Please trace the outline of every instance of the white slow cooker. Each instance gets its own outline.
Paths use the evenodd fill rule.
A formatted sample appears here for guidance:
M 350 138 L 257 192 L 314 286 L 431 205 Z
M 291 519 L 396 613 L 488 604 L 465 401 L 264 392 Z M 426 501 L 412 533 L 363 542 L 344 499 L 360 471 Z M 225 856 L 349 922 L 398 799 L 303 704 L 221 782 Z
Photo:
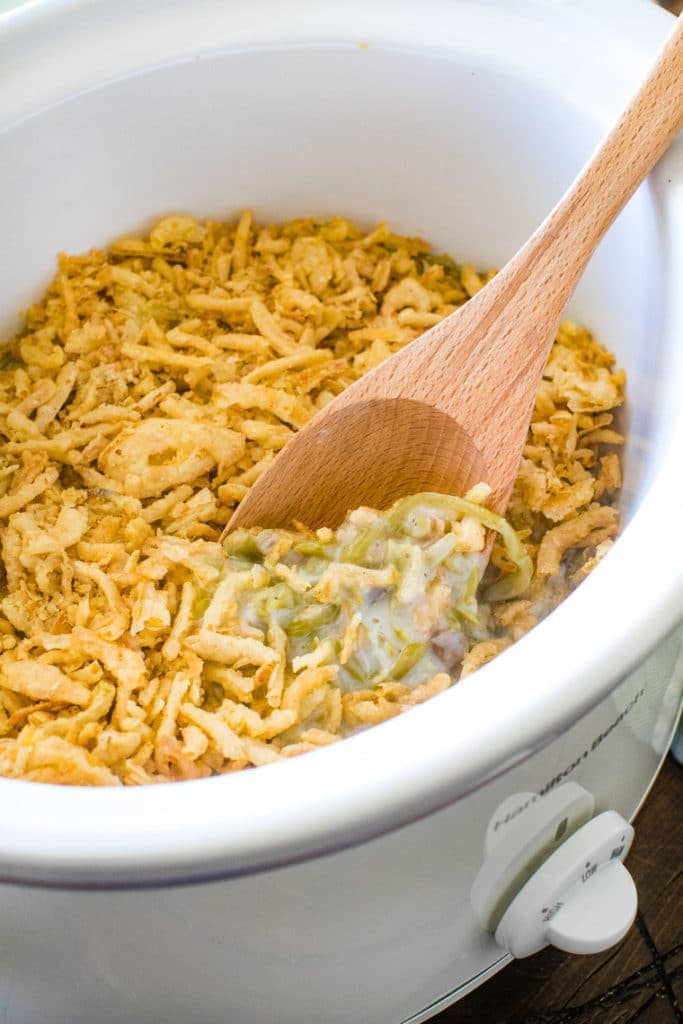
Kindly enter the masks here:
M 679 623 L 683 614 L 683 549 L 679 527 L 683 494 L 683 148 L 674 146 L 607 235 L 580 284 L 568 313 L 592 327 L 629 371 L 624 535 L 588 580 L 550 617 L 496 661 L 428 704 L 332 748 L 237 776 L 136 789 L 87 790 L 0 780 L 0 1019 L 7 1024 L 253 1024 L 395 1024 L 424 1020 L 507 964 L 551 941 L 578 952 L 604 948 L 622 937 L 635 913 L 635 890 L 623 862 L 632 836 L 630 824 L 659 769 L 679 712 L 683 669 Z M 55 252 L 84 250 L 171 211 L 228 217 L 250 204 L 261 219 L 338 212 L 367 223 L 380 219 L 483 266 L 505 262 L 559 196 L 634 88 L 673 23 L 668 15 L 643 0 L 40 0 L 0 16 L 0 201 L 2 209 L 0 328 L 6 338 L 53 272 Z

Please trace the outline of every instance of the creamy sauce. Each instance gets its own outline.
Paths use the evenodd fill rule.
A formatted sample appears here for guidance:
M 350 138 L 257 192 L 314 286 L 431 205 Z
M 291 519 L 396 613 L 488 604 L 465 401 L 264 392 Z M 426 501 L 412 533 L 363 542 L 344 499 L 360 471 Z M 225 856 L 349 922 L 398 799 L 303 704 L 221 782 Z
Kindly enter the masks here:
M 285 642 L 287 663 L 333 663 L 340 667 L 335 682 L 345 692 L 396 680 L 412 688 L 443 672 L 453 675 L 477 634 L 477 591 L 485 561 L 486 525 L 508 525 L 476 503 L 430 494 L 401 500 L 385 513 L 363 508 L 353 511 L 338 530 L 321 529 L 314 533 L 277 530 L 236 531 L 226 542 L 227 565 L 223 579 L 212 596 L 201 625 L 203 630 L 220 628 L 276 646 L 278 637 Z M 528 566 L 518 568 L 526 583 Z M 525 558 L 521 546 L 514 556 Z

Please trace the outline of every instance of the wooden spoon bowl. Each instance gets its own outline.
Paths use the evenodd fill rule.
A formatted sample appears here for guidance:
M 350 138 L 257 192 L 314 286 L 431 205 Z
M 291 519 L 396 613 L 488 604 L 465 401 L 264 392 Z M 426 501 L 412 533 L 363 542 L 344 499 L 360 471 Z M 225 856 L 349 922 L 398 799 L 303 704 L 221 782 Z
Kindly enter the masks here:
M 254 488 L 254 499 L 249 504 L 248 523 L 285 527 L 298 520 L 313 528 L 339 525 L 349 510 L 363 505 L 384 508 L 402 496 L 423 491 L 460 493 L 489 475 L 479 452 L 456 420 L 438 408 L 422 401 L 400 397 L 363 399 L 334 408 L 322 418 L 316 417 L 316 427 L 306 445 L 289 443 L 278 458 L 278 470 L 285 485 L 274 494 L 267 489 Z M 371 472 L 360 453 L 372 452 Z M 243 526 L 243 520 L 236 514 L 236 523 Z

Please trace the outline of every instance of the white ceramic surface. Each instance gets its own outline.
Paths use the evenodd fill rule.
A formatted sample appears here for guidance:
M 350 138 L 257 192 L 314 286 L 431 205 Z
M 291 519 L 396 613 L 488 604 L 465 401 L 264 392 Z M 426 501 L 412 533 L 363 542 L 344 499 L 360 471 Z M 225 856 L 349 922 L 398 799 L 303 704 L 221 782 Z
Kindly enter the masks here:
M 484 976 L 500 961 L 500 952 L 471 916 L 469 897 L 490 815 L 503 797 L 572 777 L 594 793 L 598 806 L 632 816 L 653 777 L 681 701 L 677 635 L 628 676 L 683 614 L 683 551 L 669 543 L 683 496 L 683 416 L 679 397 L 683 383 L 683 152 L 676 146 L 604 240 L 577 292 L 569 313 L 594 327 L 628 370 L 630 433 L 626 482 L 627 527 L 614 550 L 564 606 L 495 663 L 422 708 L 321 753 L 234 777 L 126 791 L 68 790 L 1 780 L 0 877 L 9 882 L 122 886 L 233 876 L 314 856 L 300 865 L 203 886 L 138 893 L 68 893 L 7 886 L 0 888 L 0 1007 L 8 1024 L 152 1021 L 400 1021 Z M 54 252 L 97 245 L 172 209 L 227 216 L 249 203 L 260 218 L 338 212 L 368 222 L 381 218 L 480 264 L 500 263 L 514 251 L 576 172 L 656 51 L 671 20 L 642 0 L 344 0 L 254 0 L 35 1 L 0 18 L 0 196 L 3 224 L 0 324 L 6 333 L 52 273 Z

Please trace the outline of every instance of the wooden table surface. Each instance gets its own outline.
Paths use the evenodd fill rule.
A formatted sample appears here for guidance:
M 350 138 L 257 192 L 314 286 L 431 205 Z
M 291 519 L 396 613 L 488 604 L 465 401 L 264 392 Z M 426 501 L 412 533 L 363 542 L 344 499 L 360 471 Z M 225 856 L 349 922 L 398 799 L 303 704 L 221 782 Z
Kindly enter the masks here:
M 605 953 L 588 956 L 571 956 L 550 948 L 526 960 L 516 961 L 475 992 L 435 1018 L 433 1024 L 637 1024 L 683 1024 L 683 768 L 669 757 L 635 824 L 636 836 L 627 864 L 638 886 L 639 910 L 635 926 L 619 946 Z

